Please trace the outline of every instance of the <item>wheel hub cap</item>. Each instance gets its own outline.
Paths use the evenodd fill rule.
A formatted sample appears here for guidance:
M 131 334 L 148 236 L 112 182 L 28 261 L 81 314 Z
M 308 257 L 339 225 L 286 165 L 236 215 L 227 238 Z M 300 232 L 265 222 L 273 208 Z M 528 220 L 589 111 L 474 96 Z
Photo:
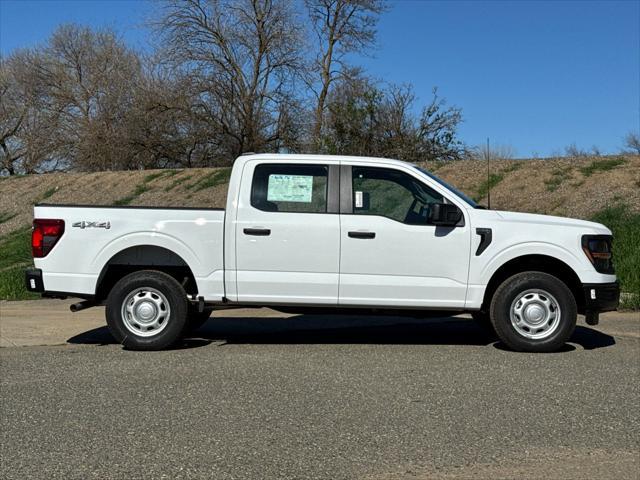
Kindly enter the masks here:
M 141 322 L 147 322 L 152 321 L 156 314 L 156 309 L 154 305 L 150 302 L 146 302 L 141 302 L 137 305 L 136 310 L 136 315 Z
M 524 316 L 529 323 L 535 324 L 539 324 L 544 320 L 545 316 L 545 311 L 543 307 L 537 304 L 533 304 L 526 307 L 524 311 Z
M 135 289 L 126 296 L 122 304 L 121 313 L 124 325 L 130 332 L 137 336 L 148 337 L 159 334 L 167 325 L 170 320 L 170 307 L 167 298 L 158 290 L 149 287 Z
M 543 339 L 549 337 L 559 327 L 561 316 L 561 312 L 558 301 L 549 293 L 540 289 L 531 289 L 523 292 L 516 296 L 511 305 L 510 312 L 511 323 L 516 332 L 525 337 L 531 339 Z

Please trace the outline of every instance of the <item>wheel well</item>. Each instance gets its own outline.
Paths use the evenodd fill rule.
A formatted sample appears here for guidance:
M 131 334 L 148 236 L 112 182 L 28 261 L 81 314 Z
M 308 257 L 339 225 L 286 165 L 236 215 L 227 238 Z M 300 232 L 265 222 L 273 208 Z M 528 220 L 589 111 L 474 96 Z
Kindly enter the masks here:
M 580 312 L 584 310 L 584 298 L 582 290 L 582 284 L 579 278 L 572 268 L 565 263 L 553 257 L 542 255 L 527 255 L 512 259 L 500 267 L 493 275 L 486 288 L 481 309 L 487 311 L 494 293 L 501 283 L 508 278 L 518 273 L 529 271 L 536 271 L 546 273 L 554 276 L 566 284 L 573 294 L 579 311 Z
M 113 287 L 120 279 L 129 274 L 141 270 L 152 270 L 161 271 L 171 276 L 182 284 L 188 294 L 193 295 L 197 294 L 197 285 L 193 274 L 189 266 L 180 256 L 165 248 L 151 245 L 140 245 L 125 249 L 113 256 L 103 268 L 98 280 L 96 290 L 96 299 L 101 300 L 106 298 Z

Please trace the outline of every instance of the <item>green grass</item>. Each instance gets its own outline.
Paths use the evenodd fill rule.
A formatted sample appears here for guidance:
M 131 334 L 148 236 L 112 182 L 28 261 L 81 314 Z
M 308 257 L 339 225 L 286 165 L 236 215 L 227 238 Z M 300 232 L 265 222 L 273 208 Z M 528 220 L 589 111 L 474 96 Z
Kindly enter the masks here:
M 172 169 L 168 169 L 159 172 L 153 173 L 148 175 L 144 178 L 143 183 L 148 183 L 160 178 L 168 178 L 180 173 L 180 170 Z
M 193 192 L 198 192 L 202 190 L 215 187 L 226 183 L 229 181 L 231 174 L 231 168 L 224 168 L 211 172 L 200 179 L 194 183 L 190 185 L 185 186 L 185 190 L 193 190 Z
M 180 173 L 180 170 L 172 169 L 169 169 L 149 174 L 145 176 L 142 183 L 136 187 L 132 193 L 120 199 L 116 200 L 113 204 L 117 206 L 123 206 L 130 205 L 132 201 L 147 191 L 151 190 L 149 183 L 160 178 L 168 178 Z M 168 191 L 174 187 L 169 188 L 167 187 L 164 191 Z M 184 182 L 184 179 L 180 180 Z
M 134 200 L 142 194 L 150 190 L 151 189 L 146 183 L 142 183 L 136 187 L 133 193 L 127 196 L 120 199 L 116 200 L 113 204 L 117 206 L 125 206 L 130 204 Z
M 0 176 L 0 181 L 9 180 L 13 179 L 22 178 L 26 177 L 26 174 L 15 174 L 13 175 L 8 175 Z
M 603 224 L 612 230 L 614 237 L 613 247 L 614 263 L 617 275 L 621 284 L 621 291 L 630 295 L 622 300 L 621 307 L 632 309 L 640 309 L 640 241 L 640 213 L 634 213 L 624 204 L 618 204 L 600 211 L 592 217 L 592 220 Z
M 6 270 L 0 271 L 0 300 L 27 300 L 40 298 L 40 295 L 32 293 L 26 290 L 24 276 L 25 267 L 17 267 Z
M 581 173 L 586 177 L 590 176 L 595 173 L 599 172 L 612 170 L 612 169 L 625 163 L 625 159 L 621 157 L 612 158 L 600 159 L 592 161 L 589 165 L 580 168 Z
M 510 173 L 519 170 L 522 166 L 523 165 L 521 162 L 517 161 L 514 163 L 502 170 L 502 173 Z
M 39 201 L 41 201 L 45 200 L 49 198 L 58 191 L 58 187 L 56 186 L 50 188 L 46 191 L 44 193 L 41 197 Z
M 32 264 L 30 239 L 31 231 L 30 227 L 25 227 L 0 238 L 0 300 L 18 300 L 38 298 L 39 296 L 31 293 L 27 291 L 24 285 L 24 271 L 28 266 Z
M 479 202 L 482 198 L 486 197 L 490 189 L 492 189 L 501 182 L 504 178 L 504 173 L 495 173 L 490 175 L 488 179 L 481 183 L 473 197 L 474 201 Z
M 560 186 L 564 182 L 571 177 L 570 170 L 572 169 L 568 167 L 556 169 L 552 171 L 552 177 L 543 181 L 548 191 L 553 192 L 557 190 Z
M 194 176 L 192 175 L 186 175 L 176 179 L 167 186 L 164 188 L 165 192 L 168 192 L 172 190 L 177 186 L 189 180 Z
M 155 172 L 157 173 L 153 173 L 146 176 L 145 177 L 143 181 L 145 183 L 147 183 L 164 176 L 166 174 L 163 172 Z
M 16 216 L 17 215 L 16 213 L 4 212 L 0 212 L 0 224 L 4 223 L 10 220 Z
M 130 205 L 130 203 L 137 197 L 134 195 L 129 195 L 122 198 L 115 200 L 113 203 L 114 206 L 125 206 Z
M 31 227 L 24 227 L 0 238 L 0 271 L 16 265 L 30 264 L 32 260 L 31 255 Z

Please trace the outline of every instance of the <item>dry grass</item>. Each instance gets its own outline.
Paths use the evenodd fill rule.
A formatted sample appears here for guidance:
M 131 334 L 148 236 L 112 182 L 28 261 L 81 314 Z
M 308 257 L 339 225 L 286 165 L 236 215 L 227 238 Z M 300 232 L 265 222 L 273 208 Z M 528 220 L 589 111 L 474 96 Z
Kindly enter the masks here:
M 486 202 L 487 188 L 491 184 L 491 208 L 497 209 L 550 214 L 588 219 L 599 213 L 613 211 L 621 205 L 626 205 L 625 215 L 640 214 L 640 156 L 627 155 L 611 157 L 533 160 L 507 160 L 494 162 L 491 166 L 491 177 L 487 183 L 486 163 L 479 161 L 465 161 L 446 163 L 427 162 L 424 166 L 480 202 Z M 22 176 L 0 179 L 0 240 L 11 239 L 31 223 L 34 204 L 43 201 L 56 204 L 123 205 L 225 208 L 229 168 L 214 169 L 159 170 L 87 173 L 64 173 Z M 637 245 L 633 232 L 628 243 L 635 247 L 624 255 L 637 260 Z M 15 276 L 13 270 L 5 268 L 2 274 Z M 6 251 L 0 251 L 0 256 L 6 255 Z
M 229 169 L 158 170 L 87 173 L 63 173 L 23 176 L 0 180 L 0 237 L 30 223 L 34 204 L 38 202 L 88 204 L 121 204 L 150 206 L 225 207 Z M 631 211 L 640 212 L 640 156 L 623 156 L 595 158 L 497 161 L 492 164 L 491 208 L 558 215 L 589 219 L 596 213 L 621 201 L 628 205 Z M 481 202 L 486 202 L 486 163 L 479 161 L 462 161 L 442 164 L 431 162 L 424 164 L 428 169 L 435 170 L 439 176 Z
M 0 180 L 0 210 L 3 220 L 0 224 L 0 237 L 31 222 L 34 203 L 44 202 L 56 204 L 123 205 L 207 207 L 224 207 L 226 203 L 228 169 L 191 169 L 187 170 L 157 170 L 87 173 L 60 173 L 40 175 L 30 175 Z M 186 187 L 197 184 L 197 188 Z
M 563 158 L 539 160 L 515 160 L 497 161 L 491 164 L 491 174 L 502 176 L 502 181 L 496 182 L 491 191 L 491 208 L 497 209 L 556 215 L 587 219 L 591 218 L 595 213 L 622 201 L 634 212 L 640 212 L 640 156 L 627 155 L 611 157 L 567 159 Z M 478 161 L 466 161 L 446 164 L 434 164 L 437 175 L 471 196 L 482 193 L 481 203 L 486 201 L 486 192 L 482 187 L 487 181 L 486 163 Z M 427 169 L 432 169 L 432 164 L 428 161 L 425 165 Z M 518 164 L 522 167 L 513 167 Z

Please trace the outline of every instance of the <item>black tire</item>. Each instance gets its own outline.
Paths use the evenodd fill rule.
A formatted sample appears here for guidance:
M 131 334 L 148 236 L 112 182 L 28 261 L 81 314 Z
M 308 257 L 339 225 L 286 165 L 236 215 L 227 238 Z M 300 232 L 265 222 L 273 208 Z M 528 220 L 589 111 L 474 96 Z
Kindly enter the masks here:
M 201 328 L 206 322 L 210 318 L 213 308 L 204 308 L 203 312 L 198 312 L 198 307 L 191 304 L 189 306 L 187 321 L 185 329 L 185 333 L 189 334 L 194 332 Z
M 108 296 L 106 306 L 106 318 L 109 329 L 116 340 L 127 348 L 134 350 L 159 350 L 169 347 L 179 339 L 184 329 L 187 319 L 188 305 L 187 294 L 179 283 L 172 277 L 162 272 L 150 270 L 144 270 L 129 274 L 116 283 Z M 124 302 L 134 306 L 137 298 L 138 305 L 145 301 L 144 296 L 149 296 L 149 300 L 145 308 L 152 311 L 154 318 L 158 324 L 157 328 L 152 326 L 145 327 L 145 323 L 141 321 L 137 326 L 131 326 L 135 322 L 133 314 L 126 314 L 127 319 L 123 318 Z M 156 313 L 163 310 L 167 312 L 164 319 L 161 313 Z M 136 291 L 132 299 L 128 297 Z M 154 328 L 159 333 L 154 333 Z
M 517 274 L 505 280 L 494 293 L 490 307 L 490 316 L 492 324 L 499 339 L 510 348 L 516 351 L 531 352 L 551 352 L 559 350 L 572 335 L 576 326 L 577 314 L 577 308 L 575 299 L 571 291 L 564 282 L 551 275 L 540 272 L 531 271 Z M 548 295 L 552 297 L 550 313 L 540 325 L 533 328 L 526 327 L 532 322 L 517 324 L 518 328 L 511 322 L 512 305 L 515 305 L 515 312 L 521 303 L 515 301 L 522 298 L 531 298 L 529 305 L 536 304 L 536 298 L 549 301 Z M 542 338 L 530 338 L 526 335 L 538 335 Z M 557 305 L 554 316 L 553 304 Z M 535 292 L 527 294 L 523 296 L 524 292 Z M 550 316 L 551 320 L 546 321 Z

